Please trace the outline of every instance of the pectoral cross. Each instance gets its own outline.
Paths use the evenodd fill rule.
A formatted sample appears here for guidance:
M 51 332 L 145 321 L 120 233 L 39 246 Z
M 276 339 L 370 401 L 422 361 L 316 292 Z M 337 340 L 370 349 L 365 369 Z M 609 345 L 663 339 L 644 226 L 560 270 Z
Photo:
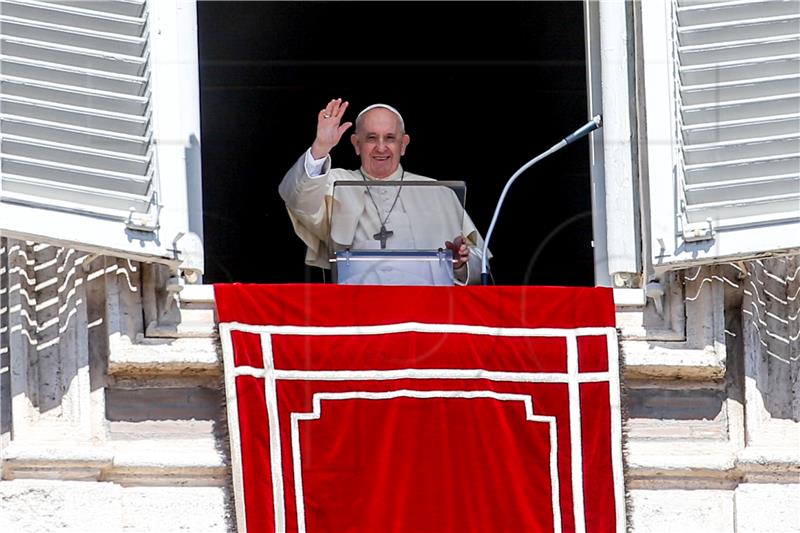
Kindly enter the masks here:
M 387 239 L 393 235 L 393 231 L 387 230 L 384 225 L 381 225 L 380 231 L 373 235 L 373 239 L 380 241 L 380 245 L 381 249 L 386 249 L 386 243 Z

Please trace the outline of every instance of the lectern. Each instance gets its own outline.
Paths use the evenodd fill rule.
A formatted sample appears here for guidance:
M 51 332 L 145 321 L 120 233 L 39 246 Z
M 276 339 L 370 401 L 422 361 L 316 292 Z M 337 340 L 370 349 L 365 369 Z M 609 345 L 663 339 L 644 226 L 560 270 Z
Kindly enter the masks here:
M 335 283 L 347 285 L 419 285 L 452 286 L 454 282 L 452 251 L 445 247 L 445 243 L 464 233 L 464 205 L 466 190 L 464 181 L 398 181 L 339 181 L 334 184 L 330 220 L 329 257 Z

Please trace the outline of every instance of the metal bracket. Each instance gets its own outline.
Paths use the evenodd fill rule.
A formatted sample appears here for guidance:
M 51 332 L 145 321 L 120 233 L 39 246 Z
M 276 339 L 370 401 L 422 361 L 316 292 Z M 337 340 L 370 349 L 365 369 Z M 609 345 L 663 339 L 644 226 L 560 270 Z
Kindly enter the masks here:
M 686 242 L 697 242 L 715 239 L 715 232 L 713 226 L 713 222 L 711 218 L 707 218 L 704 222 L 696 223 L 686 223 L 683 227 L 683 240 Z
M 176 304 L 179 298 L 179 294 L 183 289 L 185 285 L 185 279 L 178 273 L 170 276 L 165 286 L 164 299 L 163 306 L 164 314 L 168 314 L 172 307 L 172 306 Z
M 652 280 L 646 284 L 645 291 L 645 297 L 652 299 L 658 315 L 663 317 L 664 297 L 666 288 L 665 285 L 657 280 Z
M 160 210 L 160 206 L 155 214 L 149 213 L 142 213 L 136 212 L 134 208 L 130 208 L 128 217 L 126 221 L 126 227 L 131 230 L 151 233 L 157 231 L 159 228 L 158 214 Z

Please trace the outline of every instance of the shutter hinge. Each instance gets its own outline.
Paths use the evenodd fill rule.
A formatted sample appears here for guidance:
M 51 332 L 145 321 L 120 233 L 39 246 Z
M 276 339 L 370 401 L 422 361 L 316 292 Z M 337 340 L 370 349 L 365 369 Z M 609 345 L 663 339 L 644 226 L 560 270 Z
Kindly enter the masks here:
M 160 226 L 160 213 L 162 206 L 159 201 L 157 192 L 153 192 L 149 202 L 149 210 L 145 213 L 138 212 L 131 206 L 128 217 L 126 221 L 126 227 L 131 230 L 136 231 L 153 233 L 159 230 Z
M 683 227 L 683 240 L 686 242 L 696 242 L 714 239 L 715 235 L 712 219 L 708 218 L 704 222 L 692 223 L 685 223 Z
M 134 208 L 130 209 L 128 217 L 126 221 L 126 227 L 131 230 L 151 233 L 157 231 L 159 228 L 159 219 L 160 205 L 154 213 L 144 213 L 136 212 Z

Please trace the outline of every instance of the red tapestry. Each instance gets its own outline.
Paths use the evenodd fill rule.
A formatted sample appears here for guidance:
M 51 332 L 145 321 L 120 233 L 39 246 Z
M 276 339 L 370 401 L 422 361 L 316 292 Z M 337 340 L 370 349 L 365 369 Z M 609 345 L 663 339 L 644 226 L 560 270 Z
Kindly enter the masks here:
M 231 436 L 237 519 L 240 532 L 600 532 L 625 530 L 618 358 L 612 291 L 600 288 L 472 287 L 394 287 L 311 285 L 235 285 L 216 285 L 216 301 L 224 357 L 229 427 Z

